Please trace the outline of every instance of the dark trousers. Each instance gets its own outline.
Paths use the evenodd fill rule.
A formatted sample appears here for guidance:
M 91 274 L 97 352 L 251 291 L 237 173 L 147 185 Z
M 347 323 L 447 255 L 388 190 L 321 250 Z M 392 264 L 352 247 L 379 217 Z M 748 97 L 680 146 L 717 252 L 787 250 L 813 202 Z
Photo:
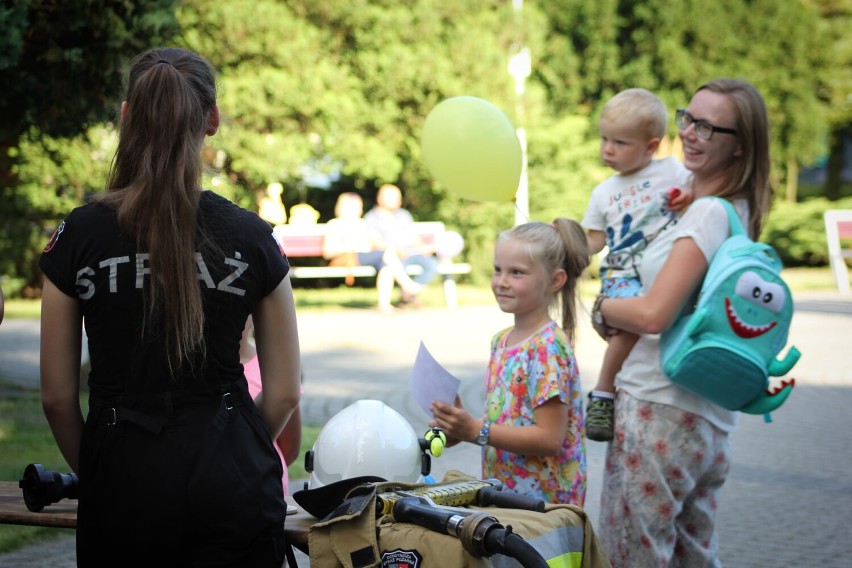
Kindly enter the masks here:
M 157 404 L 129 409 L 94 402 L 87 421 L 81 451 L 77 543 L 78 566 L 282 566 L 284 555 L 284 524 L 286 508 L 281 485 L 282 466 L 259 412 L 246 394 L 240 393 L 238 406 L 221 397 L 187 404 L 178 403 L 164 412 Z

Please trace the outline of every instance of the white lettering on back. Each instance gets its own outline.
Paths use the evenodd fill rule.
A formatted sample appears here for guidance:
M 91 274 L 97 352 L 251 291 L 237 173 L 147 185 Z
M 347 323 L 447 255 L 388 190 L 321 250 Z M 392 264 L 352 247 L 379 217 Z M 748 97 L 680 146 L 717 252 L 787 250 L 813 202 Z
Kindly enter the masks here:
M 241 255 L 239 252 L 235 252 L 235 258 L 225 258 L 225 264 L 235 267 L 236 269 L 233 273 L 229 275 L 218 284 L 217 289 L 221 291 L 229 292 L 241 296 L 245 296 L 245 290 L 243 289 L 233 287 L 229 285 L 240 277 L 248 267 L 248 263 L 242 262 L 240 261 Z
M 246 290 L 232 285 L 237 282 L 249 267 L 248 263 L 240 261 L 242 254 L 236 251 L 233 258 L 224 258 L 224 264 L 233 267 L 233 271 L 222 279 L 217 286 L 201 254 L 195 252 L 195 258 L 198 271 L 198 278 L 207 288 L 242 296 L 246 295 Z M 132 263 L 129 256 L 107 258 L 98 263 L 98 268 L 108 268 L 109 292 L 113 294 L 118 293 L 118 273 L 121 265 Z M 82 289 L 78 295 L 81 300 L 87 300 L 92 298 L 96 291 L 96 284 L 91 278 L 97 274 L 93 267 L 86 266 L 77 271 L 76 285 Z M 149 264 L 150 257 L 149 253 L 137 253 L 133 261 L 133 266 L 135 277 L 135 288 L 140 289 L 144 287 L 145 278 L 150 275 L 151 271 Z
M 117 268 L 119 264 L 127 263 L 130 261 L 129 256 L 123 256 L 121 257 L 115 257 L 104 260 L 99 263 L 99 267 L 103 268 L 109 266 L 109 289 L 110 293 L 117 293 Z

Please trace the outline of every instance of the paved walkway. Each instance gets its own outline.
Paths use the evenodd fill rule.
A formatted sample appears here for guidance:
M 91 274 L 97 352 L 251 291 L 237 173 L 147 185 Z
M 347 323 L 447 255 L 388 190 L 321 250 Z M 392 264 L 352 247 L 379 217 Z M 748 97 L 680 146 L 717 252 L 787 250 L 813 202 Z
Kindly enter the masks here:
M 804 354 L 792 373 L 798 385 L 785 406 L 773 414 L 775 422 L 765 425 L 760 417 L 743 416 L 739 430 L 733 435 L 734 461 L 729 479 L 721 493 L 718 517 L 722 560 L 727 567 L 797 566 L 848 567 L 852 551 L 852 456 L 847 440 L 852 424 L 852 297 L 833 294 L 800 294 L 789 343 L 797 346 Z M 421 339 L 435 358 L 462 381 L 461 394 L 468 409 L 481 411 L 484 392 L 481 384 L 491 335 L 512 320 L 493 306 L 472 306 L 450 311 L 442 309 L 399 312 L 390 316 L 358 309 L 300 315 L 300 327 L 306 390 L 302 405 L 304 422 L 321 424 L 350 403 L 363 398 L 381 399 L 407 417 L 417 431 L 425 431 L 427 418 L 406 390 L 409 376 Z M 0 325 L 0 375 L 23 386 L 37 387 L 38 321 L 9 320 Z M 73 539 L 0 555 L 0 567 L 19 568 L 74 566 Z M 579 329 L 577 354 L 586 391 L 593 385 L 605 345 L 585 324 Z M 457 469 L 477 476 L 479 472 L 479 448 L 463 443 L 433 461 L 433 473 L 439 480 L 447 470 Z M 587 509 L 593 520 L 597 520 L 605 444 L 590 442 L 587 447 L 589 466 Z M 300 557 L 300 566 L 307 566 L 306 558 Z

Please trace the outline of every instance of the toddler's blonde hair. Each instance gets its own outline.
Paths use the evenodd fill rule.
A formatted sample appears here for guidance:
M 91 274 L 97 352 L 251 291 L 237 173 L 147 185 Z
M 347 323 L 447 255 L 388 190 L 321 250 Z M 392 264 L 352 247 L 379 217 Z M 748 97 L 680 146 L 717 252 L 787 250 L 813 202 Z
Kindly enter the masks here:
M 633 127 L 646 136 L 648 140 L 655 138 L 663 138 L 666 134 L 668 119 L 668 109 L 661 99 L 649 91 L 641 88 L 632 88 L 620 92 L 614 96 L 607 102 L 602 110 L 601 119 L 606 120 L 616 125 Z

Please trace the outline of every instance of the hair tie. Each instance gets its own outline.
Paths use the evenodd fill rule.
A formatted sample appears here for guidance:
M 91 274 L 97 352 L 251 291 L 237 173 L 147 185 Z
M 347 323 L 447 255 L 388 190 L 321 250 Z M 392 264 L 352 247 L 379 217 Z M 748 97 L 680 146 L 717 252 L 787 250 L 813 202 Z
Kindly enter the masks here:
M 171 62 L 161 59 L 157 61 L 157 64 L 166 64 L 170 66 L 174 66 L 170 63 Z

